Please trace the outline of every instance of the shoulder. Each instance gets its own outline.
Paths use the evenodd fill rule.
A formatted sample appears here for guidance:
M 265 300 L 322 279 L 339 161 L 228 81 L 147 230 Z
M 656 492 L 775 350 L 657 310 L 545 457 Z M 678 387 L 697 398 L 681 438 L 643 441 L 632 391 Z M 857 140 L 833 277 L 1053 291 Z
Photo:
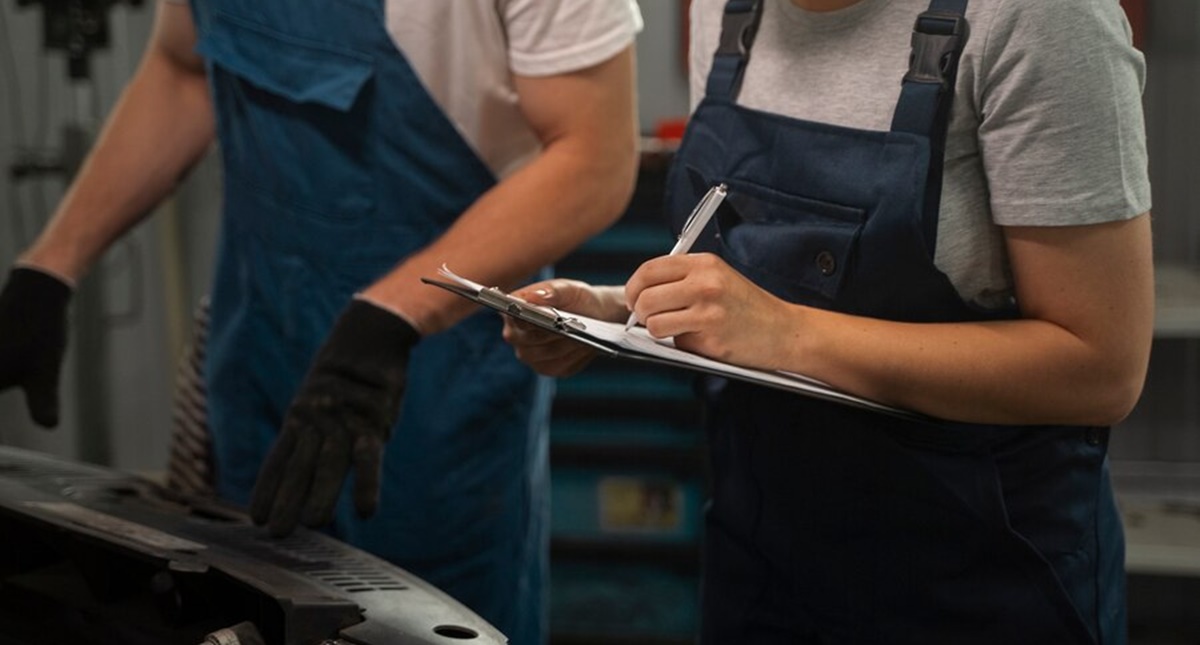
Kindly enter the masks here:
M 1141 94 L 1145 79 L 1145 63 L 1142 54 L 1132 46 L 1131 30 L 1118 0 L 998 0 L 977 3 L 985 26 L 974 45 L 973 60 L 966 60 L 968 84 L 977 113 L 979 145 L 985 157 L 996 222 L 1007 225 L 1090 223 L 1130 217 L 1148 209 L 1149 194 Z
M 1115 93 L 1123 102 L 1139 101 L 1145 74 L 1144 56 L 1133 47 L 1131 28 L 1118 0 L 994 0 L 973 3 L 971 40 L 963 60 L 968 82 L 982 117 L 1003 107 L 1034 109 L 1041 104 L 1079 107 Z
M 540 76 L 571 72 L 604 62 L 630 46 L 644 25 L 636 0 L 498 0 L 495 5 L 507 36 L 510 64 L 514 73 L 530 76 Z
M 1080 58 L 1095 47 L 1124 48 L 1131 43 L 1131 30 L 1119 0 L 993 0 L 989 2 L 976 2 L 969 14 L 978 24 L 979 32 L 971 35 L 985 62 L 1036 55 L 1051 62 Z

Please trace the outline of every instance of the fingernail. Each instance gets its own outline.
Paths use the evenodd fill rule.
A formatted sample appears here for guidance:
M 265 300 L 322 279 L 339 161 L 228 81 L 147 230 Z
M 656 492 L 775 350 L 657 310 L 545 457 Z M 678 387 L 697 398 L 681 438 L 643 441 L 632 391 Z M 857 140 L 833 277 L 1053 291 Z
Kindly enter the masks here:
M 539 288 L 534 291 L 535 295 L 544 300 L 548 301 L 554 298 L 555 293 L 552 289 L 546 288 Z

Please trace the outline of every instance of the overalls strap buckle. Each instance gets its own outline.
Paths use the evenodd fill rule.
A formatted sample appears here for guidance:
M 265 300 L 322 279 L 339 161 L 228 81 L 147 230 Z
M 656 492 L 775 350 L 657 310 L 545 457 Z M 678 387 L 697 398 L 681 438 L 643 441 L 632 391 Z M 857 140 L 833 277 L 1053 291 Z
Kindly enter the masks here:
M 753 40 L 758 23 L 758 19 L 761 14 L 757 5 L 760 0 L 749 0 L 741 1 L 735 0 L 728 3 L 723 14 L 721 35 L 716 55 L 720 56 L 727 55 L 742 57 L 747 55 L 749 45 Z
M 904 78 L 904 82 L 937 83 L 947 89 L 952 78 L 951 74 L 957 68 L 957 60 L 969 37 L 969 24 L 963 15 L 936 11 L 927 11 L 918 16 L 914 26 L 912 37 L 912 48 L 909 70 Z

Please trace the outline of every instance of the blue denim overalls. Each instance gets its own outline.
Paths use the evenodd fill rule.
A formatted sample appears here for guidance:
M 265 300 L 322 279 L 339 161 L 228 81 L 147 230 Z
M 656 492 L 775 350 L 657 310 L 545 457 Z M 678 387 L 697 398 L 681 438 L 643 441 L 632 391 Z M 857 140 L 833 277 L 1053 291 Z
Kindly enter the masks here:
M 1123 538 L 1106 466 L 1108 428 L 991 426 L 945 422 L 913 422 L 738 382 L 707 382 L 714 495 L 707 515 L 702 643 L 728 645 L 780 643 L 1045 644 L 1124 643 Z M 939 208 L 943 149 L 959 56 L 967 38 L 966 0 L 935 0 L 917 22 L 910 65 L 889 132 L 862 131 L 740 108 L 735 102 L 761 10 L 758 0 L 729 0 L 704 100 L 697 108 L 669 177 L 668 210 L 677 229 L 705 188 L 720 181 L 729 185 L 729 195 L 698 249 L 715 252 L 755 282 L 788 301 L 864 316 L 912 322 L 962 321 L 1017 317 L 1019 311 L 982 312 L 965 303 L 933 261 Z
M 244 505 L 294 392 L 333 321 L 352 296 L 444 231 L 496 179 L 435 104 L 385 29 L 381 0 L 192 0 L 200 51 L 208 67 L 224 166 L 224 213 L 212 297 L 212 326 L 206 369 L 219 495 Z M 333 535 L 404 566 L 464 602 L 519 644 L 540 643 L 546 536 L 546 432 L 549 385 L 518 362 L 501 337 L 498 315 L 479 312 L 447 331 L 424 338 L 413 352 L 400 420 L 385 454 L 379 513 L 365 522 L 357 517 L 345 488 Z

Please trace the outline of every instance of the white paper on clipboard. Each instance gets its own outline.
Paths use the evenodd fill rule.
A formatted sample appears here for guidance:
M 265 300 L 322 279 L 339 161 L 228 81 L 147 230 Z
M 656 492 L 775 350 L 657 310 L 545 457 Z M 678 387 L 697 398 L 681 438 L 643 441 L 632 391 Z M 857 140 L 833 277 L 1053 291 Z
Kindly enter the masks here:
M 670 339 L 655 339 L 641 326 L 626 329 L 623 322 L 609 322 L 530 303 L 492 287 L 487 287 L 456 274 L 444 265 L 438 271 L 443 280 L 422 278 L 425 283 L 440 287 L 507 315 L 523 320 L 590 346 L 609 356 L 649 361 L 740 380 L 785 390 L 813 397 L 911 419 L 919 419 L 923 416 L 839 391 L 820 381 L 800 374 L 782 371 L 765 371 L 725 363 L 676 348 Z

